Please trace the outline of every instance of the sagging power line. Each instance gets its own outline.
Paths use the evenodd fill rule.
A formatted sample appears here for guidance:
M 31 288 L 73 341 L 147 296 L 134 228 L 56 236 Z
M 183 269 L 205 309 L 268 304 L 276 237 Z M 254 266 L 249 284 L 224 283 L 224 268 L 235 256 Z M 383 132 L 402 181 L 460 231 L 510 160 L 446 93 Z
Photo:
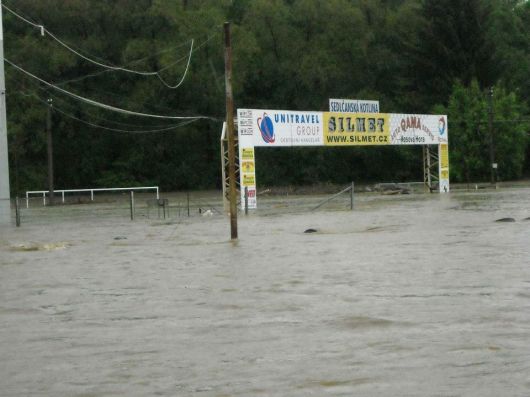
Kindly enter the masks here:
M 61 86 L 66 84 L 79 82 L 84 80 L 102 75 L 111 72 L 116 72 L 116 70 L 106 69 L 95 73 L 91 73 L 86 75 L 63 81 L 55 83 L 56 85 Z M 170 49 L 163 50 L 151 55 L 138 59 L 132 61 L 125 64 L 125 65 L 129 65 L 134 63 L 138 63 L 150 58 L 158 54 L 163 53 L 182 46 L 182 44 L 179 45 Z M 192 51 L 190 52 L 194 53 L 202 48 L 212 40 L 217 34 L 213 33 L 215 34 L 208 35 L 207 39 L 203 41 L 198 45 L 193 47 Z M 158 72 L 164 71 L 186 59 L 190 59 L 188 56 L 180 58 L 166 66 L 158 70 Z
M 21 72 L 53 89 L 80 101 L 91 105 L 97 107 L 123 114 L 135 116 L 162 119 L 184 120 L 197 119 L 205 119 L 217 121 L 217 119 L 209 116 L 172 116 L 152 114 L 132 111 L 109 105 L 89 99 L 73 93 L 57 86 L 47 81 L 40 78 L 5 58 L 4 57 L 5 62 Z
M 117 132 L 133 134 L 137 134 L 158 133 L 167 132 L 178 129 L 195 122 L 199 120 L 197 119 L 189 120 L 178 124 L 162 127 L 164 128 L 159 128 L 143 130 L 131 130 L 108 127 L 102 125 L 89 122 L 73 115 L 57 107 L 55 104 L 53 107 L 54 110 L 71 119 L 82 123 L 91 127 L 110 131 Z M 21 91 L 17 93 L 26 97 L 30 97 L 35 99 L 43 104 L 48 105 L 48 101 L 43 100 L 34 93 L 28 93 Z M 104 120 L 110 122 L 110 120 Z M 131 124 L 126 124 L 131 126 Z
M 72 47 L 59 38 L 47 29 L 46 29 L 44 25 L 35 23 L 25 18 L 6 6 L 2 4 L 2 7 L 15 16 L 26 23 L 40 30 L 42 37 L 46 34 L 69 51 L 91 63 L 104 68 L 110 71 L 120 71 L 145 76 L 156 76 L 167 88 L 174 89 L 178 88 L 184 81 L 187 74 L 193 53 L 194 39 L 191 39 L 190 51 L 189 52 L 188 59 L 185 70 L 179 82 L 174 85 L 170 85 L 159 73 L 173 66 L 181 61 L 181 59 L 157 71 L 143 71 L 131 69 L 121 66 L 117 66 L 107 63 L 100 62 L 94 59 L 95 57 L 89 57 L 83 54 Z

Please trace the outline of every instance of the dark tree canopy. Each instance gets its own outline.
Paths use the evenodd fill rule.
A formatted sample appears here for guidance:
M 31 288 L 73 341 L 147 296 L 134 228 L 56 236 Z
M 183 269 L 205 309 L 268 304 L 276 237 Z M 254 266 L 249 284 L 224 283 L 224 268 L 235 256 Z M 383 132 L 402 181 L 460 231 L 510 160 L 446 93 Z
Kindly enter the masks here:
M 170 115 L 204 115 L 211 118 L 162 132 L 130 133 L 115 130 L 141 131 L 163 129 L 179 123 L 117 114 L 75 100 L 27 76 L 6 63 L 8 126 L 12 188 L 15 193 L 46 187 L 46 99 L 54 99 L 53 121 L 56 187 L 63 188 L 156 184 L 167 190 L 220 187 L 220 130 L 225 111 L 222 23 L 230 19 L 233 33 L 233 78 L 236 107 L 326 111 L 329 97 L 379 99 L 383 112 L 434 112 L 437 104 L 449 113 L 449 130 L 456 142 L 472 139 L 468 147 L 450 146 L 455 180 L 466 180 L 466 160 L 470 178 L 488 178 L 487 153 L 473 152 L 475 131 L 454 125 L 451 121 L 471 116 L 465 102 L 483 104 L 488 86 L 502 87 L 502 101 L 497 104 L 498 124 L 509 116 L 527 121 L 530 96 L 530 5 L 527 1 L 505 0 L 195 0 L 181 1 L 147 0 L 4 0 L 5 5 L 32 23 L 42 25 L 77 52 L 101 63 L 141 71 L 158 71 L 166 85 L 177 85 L 185 73 L 192 38 L 195 46 L 187 74 L 178 88 L 170 89 L 156 76 L 137 75 L 94 65 L 4 9 L 5 57 L 29 72 L 64 89 L 99 102 L 137 112 Z M 421 149 L 387 147 L 383 148 L 342 148 L 284 149 L 256 153 L 267 173 L 257 175 L 262 184 L 304 184 L 332 182 L 421 179 Z M 528 124 L 518 123 L 517 139 L 504 138 L 499 155 L 507 156 L 516 144 L 522 153 L 507 162 L 505 178 L 518 178 L 528 171 Z M 482 126 L 482 109 L 472 120 Z M 471 169 L 466 149 L 476 158 Z

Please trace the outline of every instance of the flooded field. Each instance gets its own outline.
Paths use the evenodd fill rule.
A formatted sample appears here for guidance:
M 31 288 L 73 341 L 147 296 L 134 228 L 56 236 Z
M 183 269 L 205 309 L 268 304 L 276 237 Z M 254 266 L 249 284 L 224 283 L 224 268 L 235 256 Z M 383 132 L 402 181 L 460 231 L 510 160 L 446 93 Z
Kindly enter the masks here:
M 355 210 L 350 212 L 348 196 L 311 212 L 323 196 L 288 196 L 259 198 L 260 210 L 239 218 L 239 242 L 229 242 L 229 220 L 214 209 L 221 209 L 220 194 L 201 196 L 188 218 L 186 206 L 171 208 L 170 219 L 147 218 L 146 208 L 138 208 L 135 221 L 130 221 L 127 201 L 45 208 L 35 205 L 23 210 L 22 227 L 0 229 L 0 396 L 400 396 L 529 396 L 530 388 L 530 219 L 530 189 L 522 189 L 394 196 L 360 194 L 355 196 Z M 211 209 L 207 216 L 199 215 L 198 208 Z M 184 202 L 184 196 L 174 197 L 169 202 Z M 494 222 L 507 216 L 515 222 Z M 303 233 L 307 228 L 315 228 L 317 233 Z

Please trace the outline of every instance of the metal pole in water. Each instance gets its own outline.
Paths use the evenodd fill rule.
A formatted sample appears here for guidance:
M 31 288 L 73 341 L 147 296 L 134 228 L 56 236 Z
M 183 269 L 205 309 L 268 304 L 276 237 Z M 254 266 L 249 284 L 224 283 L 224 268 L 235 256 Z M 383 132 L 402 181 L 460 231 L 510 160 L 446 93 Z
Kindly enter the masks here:
M 20 219 L 20 211 L 19 200 L 18 196 L 16 196 L 15 201 L 15 213 L 16 219 L 15 217 L 16 222 L 16 226 L 19 227 L 20 227 L 21 224 Z
M 130 193 L 130 214 L 131 220 L 134 220 L 134 191 L 131 190 Z
M 9 177 L 8 154 L 7 124 L 6 117 L 6 94 L 4 68 L 4 56 L 3 43 L 4 39 L 3 35 L 2 14 L 2 1 L 0 0 L 0 224 L 9 224 L 11 220 L 10 184 Z
M 245 187 L 244 190 L 245 206 L 245 215 L 248 215 L 248 187 Z
M 47 112 L 47 149 L 48 171 L 48 178 L 49 200 L 49 205 L 54 206 L 54 178 L 53 155 L 53 150 L 52 127 L 52 119 L 53 101 L 50 97 L 47 101 L 48 105 Z
M 354 207 L 354 184 L 353 180 L 351 184 L 350 195 L 350 205 L 352 211 Z
M 232 55 L 231 44 L 230 23 L 225 21 L 224 26 L 225 50 L 224 58 L 225 60 L 225 79 L 226 101 L 226 120 L 228 140 L 229 183 L 230 215 L 231 239 L 233 240 L 238 238 L 237 224 L 237 210 L 236 187 L 235 164 L 235 148 L 233 99 L 232 86 Z
M 488 100 L 488 118 L 489 140 L 489 144 L 490 166 L 491 180 L 491 184 L 496 186 L 496 169 L 494 169 L 495 159 L 495 152 L 493 132 L 493 87 L 490 87 L 489 91 Z

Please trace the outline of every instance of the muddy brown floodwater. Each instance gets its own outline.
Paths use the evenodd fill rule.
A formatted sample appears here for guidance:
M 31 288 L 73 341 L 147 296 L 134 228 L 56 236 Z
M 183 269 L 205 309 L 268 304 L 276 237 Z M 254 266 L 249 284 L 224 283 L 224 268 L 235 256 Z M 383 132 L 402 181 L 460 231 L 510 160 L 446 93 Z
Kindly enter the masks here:
M 85 205 L 25 210 L 22 228 L 4 227 L 0 233 L 0 395 L 5 396 L 476 396 L 530 396 L 530 219 L 530 188 L 480 192 L 402 196 L 356 195 L 354 211 L 346 210 L 346 201 L 311 212 L 307 211 L 323 197 L 274 197 L 260 199 L 261 210 L 248 216 L 239 215 L 239 242 L 229 242 L 229 219 L 214 212 L 212 216 L 175 217 L 167 221 L 140 217 L 131 223 L 125 206 L 114 213 L 107 206 Z M 516 222 L 498 223 L 495 219 L 513 217 Z M 316 228 L 317 233 L 303 234 L 307 228 Z

